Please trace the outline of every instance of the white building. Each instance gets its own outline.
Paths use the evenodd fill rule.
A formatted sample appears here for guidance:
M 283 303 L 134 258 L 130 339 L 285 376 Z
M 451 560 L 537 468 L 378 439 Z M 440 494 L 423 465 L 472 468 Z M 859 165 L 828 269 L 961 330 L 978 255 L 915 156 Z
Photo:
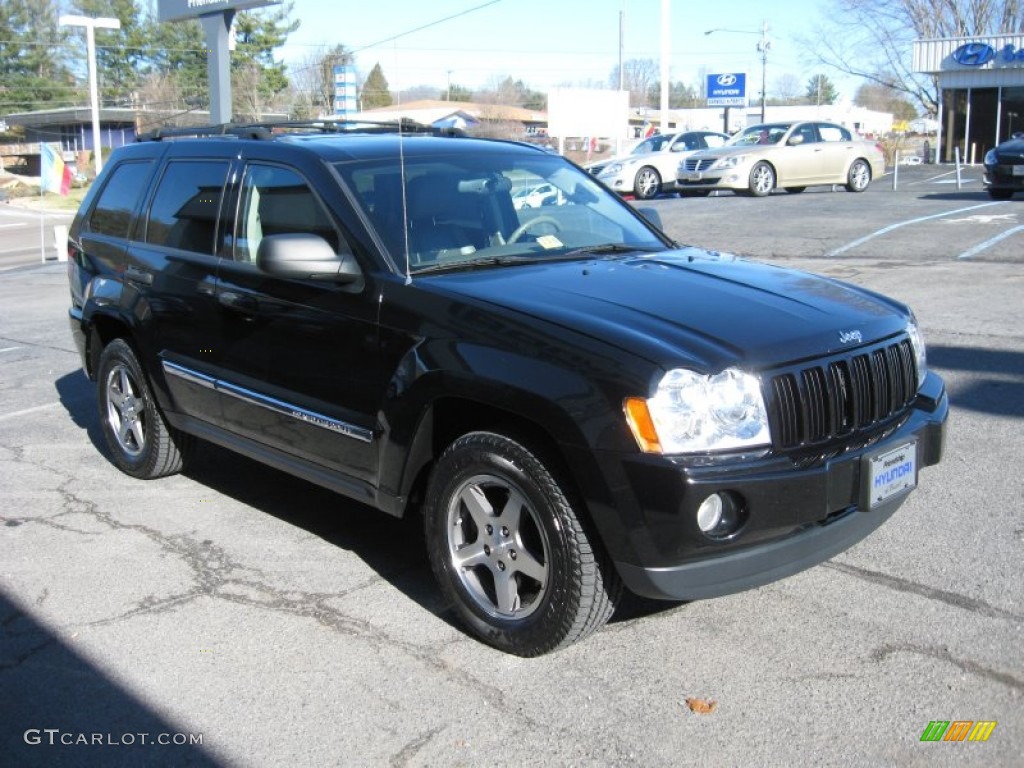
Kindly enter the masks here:
M 765 122 L 818 120 L 836 123 L 847 127 L 863 135 L 878 136 L 891 132 L 893 128 L 893 117 L 891 113 L 874 111 L 847 103 L 817 105 L 765 106 Z M 693 130 L 710 130 L 732 132 L 760 122 L 760 106 L 750 107 L 719 107 L 669 110 L 669 131 Z M 630 121 L 631 125 L 642 124 L 645 118 L 649 124 L 660 125 L 660 111 L 647 110 L 645 114 L 636 110 Z
M 916 72 L 936 76 L 940 93 L 938 121 L 939 161 L 954 162 L 958 149 L 961 160 L 971 163 L 980 162 L 988 150 L 1024 128 L 1024 34 L 1001 34 L 988 36 L 919 40 L 913 44 L 913 67 Z

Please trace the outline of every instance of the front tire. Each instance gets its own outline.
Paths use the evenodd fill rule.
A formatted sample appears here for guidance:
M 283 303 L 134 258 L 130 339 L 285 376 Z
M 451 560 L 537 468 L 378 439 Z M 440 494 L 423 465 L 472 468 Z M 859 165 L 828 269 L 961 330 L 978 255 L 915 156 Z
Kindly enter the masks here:
M 763 197 L 771 194 L 775 186 L 776 180 L 774 170 L 771 165 L 765 162 L 758 162 L 751 170 L 749 178 L 749 192 L 756 197 Z
M 114 464 L 128 475 L 143 479 L 153 479 L 177 473 L 182 469 L 193 438 L 174 431 L 167 425 L 154 400 L 145 375 L 132 347 L 122 339 L 115 339 L 104 348 L 99 359 L 97 401 L 103 433 Z
M 654 198 L 661 191 L 661 178 L 657 170 L 649 166 L 645 166 L 638 171 L 635 178 L 634 185 L 634 193 L 635 197 L 645 200 Z
M 848 191 L 858 193 L 863 192 L 869 186 L 871 179 L 871 171 L 869 166 L 866 161 L 859 159 L 853 162 L 848 172 L 848 178 L 846 186 Z
M 427 545 L 432 567 L 444 594 L 468 628 L 483 641 L 499 649 L 522 656 L 535 656 L 566 646 L 591 634 L 610 618 L 622 589 L 617 575 L 593 545 L 566 487 L 558 480 L 549 465 L 525 445 L 501 434 L 477 432 L 464 435 L 449 446 L 434 468 L 427 491 L 424 513 Z
M 988 193 L 991 199 L 996 200 L 1008 200 L 1012 198 L 1014 191 L 1010 189 L 989 188 Z

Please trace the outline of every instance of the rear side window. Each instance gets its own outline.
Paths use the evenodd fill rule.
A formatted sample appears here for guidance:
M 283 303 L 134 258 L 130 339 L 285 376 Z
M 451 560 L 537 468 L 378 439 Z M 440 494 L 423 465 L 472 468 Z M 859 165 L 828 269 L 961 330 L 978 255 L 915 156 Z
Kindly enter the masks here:
M 217 221 L 229 168 L 228 161 L 182 161 L 169 161 L 161 179 L 151 206 L 146 234 L 146 243 L 213 255 Z
M 822 141 L 829 142 L 850 141 L 852 137 L 850 133 L 844 128 L 835 125 L 819 124 L 818 128 Z
M 151 172 L 152 161 L 123 163 L 112 169 L 110 176 L 89 218 L 87 228 L 90 233 L 122 238 L 128 238 L 132 215 L 140 198 L 146 189 L 146 184 Z

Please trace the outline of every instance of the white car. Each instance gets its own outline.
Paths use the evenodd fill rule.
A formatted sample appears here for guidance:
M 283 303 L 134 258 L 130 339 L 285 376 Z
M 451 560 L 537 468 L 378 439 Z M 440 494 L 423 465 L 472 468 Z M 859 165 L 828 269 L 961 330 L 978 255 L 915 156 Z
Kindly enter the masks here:
M 660 193 L 677 189 L 676 180 L 680 162 L 695 151 L 723 146 L 729 138 L 726 134 L 707 131 L 688 131 L 682 133 L 651 136 L 640 143 L 628 154 L 587 165 L 586 169 L 612 189 L 622 195 L 632 195 L 641 199 L 650 199 Z
M 543 206 L 560 204 L 564 201 L 561 191 L 548 182 L 534 187 L 523 187 L 513 190 L 512 195 L 513 206 L 516 210 L 532 208 L 538 208 Z

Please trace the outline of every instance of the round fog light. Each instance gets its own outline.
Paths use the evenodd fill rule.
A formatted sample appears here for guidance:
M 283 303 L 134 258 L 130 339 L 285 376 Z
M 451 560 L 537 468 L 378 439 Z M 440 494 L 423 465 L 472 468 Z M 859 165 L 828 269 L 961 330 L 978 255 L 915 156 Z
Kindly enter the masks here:
M 700 506 L 697 512 L 697 522 L 702 532 L 707 533 L 713 531 L 720 525 L 723 516 L 724 506 L 722 496 L 716 493 L 706 498 Z

